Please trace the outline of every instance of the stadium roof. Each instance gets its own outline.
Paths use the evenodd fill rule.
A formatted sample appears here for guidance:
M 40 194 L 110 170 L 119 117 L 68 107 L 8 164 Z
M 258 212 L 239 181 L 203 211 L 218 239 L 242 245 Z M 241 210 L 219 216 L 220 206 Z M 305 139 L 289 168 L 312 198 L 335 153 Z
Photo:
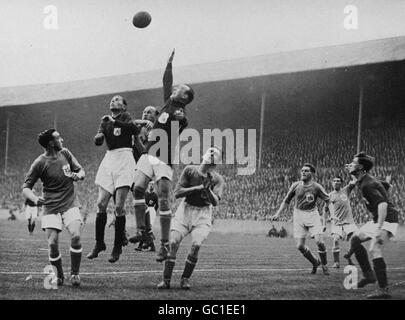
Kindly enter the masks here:
M 405 37 L 395 37 L 348 44 L 285 52 L 219 62 L 174 68 L 175 83 L 185 82 L 190 83 L 199 83 L 255 77 L 268 75 L 354 66 L 395 61 L 405 60 Z M 163 70 L 154 70 L 154 71 L 92 79 L 61 83 L 0 88 L 0 106 L 20 105 L 87 97 L 120 92 L 136 91 L 140 90 L 158 88 L 162 86 L 161 82 Z

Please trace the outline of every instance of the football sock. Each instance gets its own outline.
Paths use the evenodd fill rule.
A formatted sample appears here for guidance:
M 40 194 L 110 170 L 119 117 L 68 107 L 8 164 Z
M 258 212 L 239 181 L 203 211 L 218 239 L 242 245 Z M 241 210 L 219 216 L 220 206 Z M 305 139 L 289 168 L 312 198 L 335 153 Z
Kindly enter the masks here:
M 105 212 L 100 212 L 96 214 L 95 229 L 96 236 L 95 234 L 96 242 L 98 244 L 102 244 L 104 243 L 105 225 L 106 227 L 107 217 L 107 213 Z
M 52 266 L 53 265 L 56 269 L 57 273 L 57 277 L 62 279 L 64 277 L 62 265 L 62 257 L 58 250 L 57 252 L 51 253 L 49 257 L 49 260 Z
M 31 224 L 31 232 L 33 232 L 35 228 L 35 222 L 34 220 Z
M 386 288 L 388 283 L 387 278 L 386 265 L 384 260 L 381 256 L 380 258 L 373 259 L 373 263 L 374 269 L 375 274 L 380 288 Z
M 168 242 L 169 238 L 171 221 L 171 211 L 167 211 L 166 213 L 162 215 L 162 212 L 160 212 L 161 234 L 161 241 L 164 242 Z
M 145 228 L 146 232 L 149 232 L 152 228 L 150 218 L 150 214 L 148 210 L 146 213 L 145 211 Z
M 320 243 L 318 246 L 318 252 L 322 265 L 327 265 L 327 254 L 325 246 L 323 243 Z
M 317 260 L 312 254 L 309 248 L 308 247 L 304 247 L 299 249 L 300 251 L 307 260 L 308 260 L 314 265 L 318 262 Z
M 339 248 L 335 248 L 334 250 L 333 248 L 333 254 L 334 262 L 335 262 L 339 263 L 340 259 L 340 250 Z
M 166 281 L 170 281 L 172 276 L 173 271 L 175 264 L 175 262 L 176 258 L 170 257 L 164 262 L 164 264 L 163 279 Z
M 28 230 L 31 234 L 32 231 L 31 230 L 31 222 L 32 221 L 28 220 Z
M 359 244 L 361 245 L 356 246 L 354 253 L 357 260 L 364 275 L 365 274 L 369 274 L 371 270 L 371 266 L 368 258 L 368 254 L 366 249 L 365 249 L 363 245 Z
M 182 278 L 187 278 L 188 280 L 191 276 L 196 264 L 198 260 L 198 258 L 196 258 L 190 255 L 188 255 L 186 261 L 184 269 L 182 276 Z
M 119 249 L 121 249 L 125 233 L 126 216 L 124 215 L 122 216 L 117 216 L 116 219 L 114 227 L 115 227 L 114 244 L 114 248 Z
M 73 246 L 70 247 L 71 265 L 71 273 L 72 275 L 76 275 L 79 274 L 80 265 L 81 261 L 82 253 L 82 248 L 81 243 L 80 245 L 76 245 L 73 249 Z

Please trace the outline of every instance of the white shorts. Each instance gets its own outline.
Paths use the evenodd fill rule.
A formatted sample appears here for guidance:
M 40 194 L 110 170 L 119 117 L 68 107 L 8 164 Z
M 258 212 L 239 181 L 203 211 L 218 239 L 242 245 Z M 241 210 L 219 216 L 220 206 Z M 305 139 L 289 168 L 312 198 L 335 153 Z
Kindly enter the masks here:
M 24 212 L 26 220 L 27 219 L 36 219 L 38 216 L 38 212 L 39 210 L 37 206 L 29 206 L 27 205 Z
M 143 154 L 138 161 L 135 169 L 140 171 L 151 179 L 158 181 L 163 178 L 167 178 L 168 180 L 172 181 L 173 175 L 173 170 L 170 166 L 154 156 L 146 154 Z
M 313 236 L 323 234 L 323 229 L 320 216 L 318 210 L 316 209 L 312 211 L 305 211 L 297 209 L 294 209 L 293 216 L 293 228 L 294 238 L 306 238 L 308 231 L 312 238 Z
M 378 223 L 374 223 L 373 221 L 369 221 L 364 225 L 360 228 L 360 232 L 364 233 L 367 237 L 374 238 L 376 232 L 378 228 Z M 390 237 L 394 237 L 396 234 L 398 223 L 394 223 L 386 222 L 386 220 L 383 224 L 382 229 L 387 231 L 390 233 Z
M 332 223 L 331 228 L 331 235 L 336 235 L 343 239 L 348 236 L 349 236 L 358 230 L 358 227 L 354 223 L 338 225 Z
M 171 231 L 176 231 L 180 233 L 183 238 L 191 233 L 192 243 L 196 243 L 201 245 L 208 236 L 212 228 L 212 206 L 198 207 L 192 206 L 187 203 L 183 200 L 180 204 L 176 212 L 171 224 Z
M 95 181 L 96 185 L 100 186 L 111 194 L 114 194 L 115 190 L 121 187 L 131 187 L 134 182 L 135 173 L 135 169 L 136 165 L 131 148 L 118 148 L 120 149 L 111 150 L 107 151 L 98 169 Z
M 42 218 L 41 225 L 42 229 L 52 228 L 61 231 L 62 231 L 63 224 L 67 228 L 71 222 L 75 221 L 79 221 L 83 223 L 82 217 L 80 211 L 78 207 L 74 207 L 63 213 L 43 215 Z

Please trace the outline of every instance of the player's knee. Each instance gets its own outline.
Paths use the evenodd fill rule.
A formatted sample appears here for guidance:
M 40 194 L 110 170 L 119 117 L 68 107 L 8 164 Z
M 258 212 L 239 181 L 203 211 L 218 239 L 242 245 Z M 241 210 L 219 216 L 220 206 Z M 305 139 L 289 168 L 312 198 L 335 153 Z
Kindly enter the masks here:
M 351 247 L 354 251 L 358 249 L 361 245 L 361 239 L 356 235 L 354 235 L 351 239 L 350 241 Z
M 72 234 L 71 241 L 71 246 L 72 248 L 76 248 L 81 246 L 81 242 L 80 238 L 81 239 L 79 234 L 74 234 L 73 236 Z
M 159 207 L 160 211 L 169 211 L 170 209 L 170 202 L 168 198 L 159 198 Z
M 145 189 L 139 186 L 135 186 L 133 190 L 133 195 L 135 200 L 141 200 L 145 198 Z
M 198 241 L 194 240 L 191 247 L 190 254 L 192 257 L 197 258 L 198 256 L 199 251 L 201 247 L 201 242 L 197 240 Z
M 59 255 L 59 250 L 57 241 L 56 243 L 52 243 L 48 242 L 49 251 L 49 255 L 52 257 L 55 257 Z
M 339 241 L 334 241 L 333 244 L 333 249 L 339 249 Z
M 104 200 L 101 200 L 97 201 L 97 207 L 99 212 L 101 213 L 105 213 L 107 208 L 108 202 L 107 202 Z
M 125 215 L 125 210 L 123 205 L 116 205 L 115 210 L 116 216 L 121 216 Z
M 382 252 L 381 248 L 377 246 L 372 246 L 374 247 L 369 250 L 371 255 L 373 259 L 381 258 L 382 256 Z
M 169 243 L 171 251 L 177 251 L 177 250 L 179 246 L 179 240 L 177 239 L 170 239 Z
M 318 241 L 317 244 L 318 250 L 323 252 L 326 250 L 325 243 L 324 245 L 323 241 Z
M 306 246 L 302 244 L 297 244 L 297 246 L 296 246 L 298 251 L 301 251 L 299 252 L 304 253 L 306 250 Z

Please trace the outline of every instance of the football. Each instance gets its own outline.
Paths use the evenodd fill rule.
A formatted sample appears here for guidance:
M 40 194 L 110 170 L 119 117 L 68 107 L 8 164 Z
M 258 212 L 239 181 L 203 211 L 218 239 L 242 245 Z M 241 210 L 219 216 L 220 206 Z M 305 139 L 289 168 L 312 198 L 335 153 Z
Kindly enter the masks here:
M 136 13 L 133 18 L 133 25 L 138 28 L 144 28 L 148 26 L 151 22 L 152 19 L 150 14 L 149 13 L 145 11 L 141 11 L 141 12 Z

